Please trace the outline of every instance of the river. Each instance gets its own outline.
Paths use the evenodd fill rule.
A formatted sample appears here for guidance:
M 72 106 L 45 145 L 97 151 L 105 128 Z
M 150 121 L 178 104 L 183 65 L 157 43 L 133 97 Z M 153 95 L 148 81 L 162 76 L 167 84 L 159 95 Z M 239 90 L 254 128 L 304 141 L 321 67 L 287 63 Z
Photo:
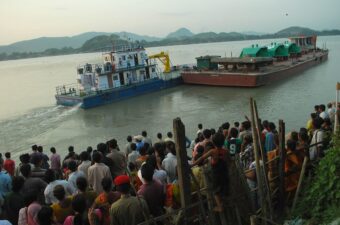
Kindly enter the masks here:
M 305 124 L 315 104 L 326 104 L 335 99 L 335 83 L 340 80 L 339 71 L 340 49 L 340 36 L 326 36 L 318 38 L 318 46 L 326 45 L 330 49 L 329 60 L 298 75 L 263 87 L 251 88 L 211 87 L 206 86 L 184 85 L 163 91 L 145 95 L 88 110 L 84 110 L 77 107 L 69 108 L 55 105 L 55 87 L 62 84 L 74 83 L 76 78 L 76 66 L 88 62 L 101 62 L 101 53 L 78 54 L 63 56 L 46 57 L 0 62 L 0 152 L 10 151 L 16 160 L 21 153 L 30 151 L 30 146 L 34 144 L 42 145 L 45 152 L 49 154 L 49 148 L 54 145 L 58 152 L 64 155 L 69 145 L 74 145 L 77 152 L 85 150 L 87 146 L 93 146 L 115 137 L 122 148 L 125 144 L 126 135 L 137 135 L 143 130 L 147 130 L 150 137 L 155 140 L 157 132 L 165 134 L 172 129 L 173 118 L 180 117 L 185 124 L 187 136 L 193 138 L 196 132 L 198 123 L 202 123 L 205 128 L 216 128 L 225 121 L 244 121 L 244 115 L 249 115 L 249 97 L 254 97 L 258 104 L 260 117 L 277 123 L 278 119 L 283 119 L 286 123 L 286 130 L 298 129 Z M 147 48 L 147 53 L 151 54 L 163 51 L 168 51 L 173 65 L 194 63 L 197 56 L 208 55 L 235 56 L 239 54 L 242 48 L 256 43 L 260 44 L 270 44 L 274 40 L 259 40 L 257 41 L 240 41 L 185 45 Z

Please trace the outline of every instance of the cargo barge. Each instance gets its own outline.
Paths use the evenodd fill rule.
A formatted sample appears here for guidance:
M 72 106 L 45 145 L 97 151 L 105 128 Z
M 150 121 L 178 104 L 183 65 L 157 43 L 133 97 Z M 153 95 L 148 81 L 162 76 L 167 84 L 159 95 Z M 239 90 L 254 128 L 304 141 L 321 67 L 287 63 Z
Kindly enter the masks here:
M 288 38 L 291 40 L 282 44 L 272 43 L 268 46 L 262 46 L 254 45 L 249 48 L 244 48 L 239 57 L 228 57 L 222 58 L 218 56 L 204 56 L 196 58 L 198 67 L 180 72 L 184 83 L 193 84 L 219 86 L 254 87 L 262 86 L 281 79 L 296 75 L 306 70 L 327 60 L 328 58 L 328 49 L 321 49 L 316 47 L 316 36 L 306 36 Z

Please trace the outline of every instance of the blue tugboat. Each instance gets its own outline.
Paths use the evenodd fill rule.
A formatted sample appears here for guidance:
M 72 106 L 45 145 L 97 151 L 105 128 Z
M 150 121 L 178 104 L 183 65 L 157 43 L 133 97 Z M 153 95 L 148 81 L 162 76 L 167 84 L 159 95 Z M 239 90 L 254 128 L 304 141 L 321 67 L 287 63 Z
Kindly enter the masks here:
M 140 46 L 123 46 L 103 53 L 103 64 L 85 64 L 77 68 L 77 83 L 67 85 L 63 85 L 56 87 L 56 100 L 58 105 L 71 106 L 80 105 L 81 108 L 86 109 L 95 107 L 126 99 L 132 97 L 176 86 L 182 83 L 182 79 L 178 68 L 170 68 L 170 62 L 169 55 L 164 52 L 150 56 L 147 55 L 145 49 Z M 164 71 L 161 71 L 156 62 L 158 58 L 164 65 Z

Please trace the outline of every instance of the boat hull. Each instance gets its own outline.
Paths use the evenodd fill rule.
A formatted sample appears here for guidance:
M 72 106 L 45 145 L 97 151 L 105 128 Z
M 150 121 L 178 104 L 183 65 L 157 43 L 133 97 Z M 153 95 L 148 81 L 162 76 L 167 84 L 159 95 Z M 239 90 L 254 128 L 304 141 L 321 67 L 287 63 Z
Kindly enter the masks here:
M 171 88 L 182 84 L 182 77 L 172 79 L 168 80 L 156 79 L 152 79 L 142 83 L 126 86 L 120 88 L 116 88 L 97 93 L 93 95 L 84 97 L 65 95 L 56 95 L 57 105 L 69 106 L 73 106 L 80 105 L 80 108 L 87 109 L 115 102 L 149 93 L 157 91 L 160 91 L 164 89 Z
M 258 73 L 250 74 L 252 73 L 239 73 L 224 71 L 186 71 L 180 72 L 184 83 L 191 84 L 207 85 L 218 86 L 225 86 L 248 87 L 253 87 L 262 86 L 281 79 L 287 78 L 294 75 L 298 74 L 306 70 L 327 60 L 328 58 L 328 51 L 325 52 L 309 59 L 305 61 L 296 63 L 281 69 L 275 70 L 270 72 Z

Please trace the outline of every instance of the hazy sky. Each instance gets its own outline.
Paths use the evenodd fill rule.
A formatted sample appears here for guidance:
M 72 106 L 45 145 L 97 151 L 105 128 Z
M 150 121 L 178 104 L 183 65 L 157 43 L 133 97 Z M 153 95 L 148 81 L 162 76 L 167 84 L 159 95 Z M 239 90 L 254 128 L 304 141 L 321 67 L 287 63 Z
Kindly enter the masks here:
M 53 0 L 0 0 L 0 46 L 18 41 L 45 36 L 70 36 L 89 31 L 101 31 L 106 32 L 127 31 L 142 34 L 162 37 L 181 27 L 186 27 L 195 33 L 212 31 L 216 32 L 245 31 L 252 31 L 272 33 L 289 26 L 298 25 L 320 30 L 327 29 L 340 29 L 340 0 L 334 0 L 213 0 Z

